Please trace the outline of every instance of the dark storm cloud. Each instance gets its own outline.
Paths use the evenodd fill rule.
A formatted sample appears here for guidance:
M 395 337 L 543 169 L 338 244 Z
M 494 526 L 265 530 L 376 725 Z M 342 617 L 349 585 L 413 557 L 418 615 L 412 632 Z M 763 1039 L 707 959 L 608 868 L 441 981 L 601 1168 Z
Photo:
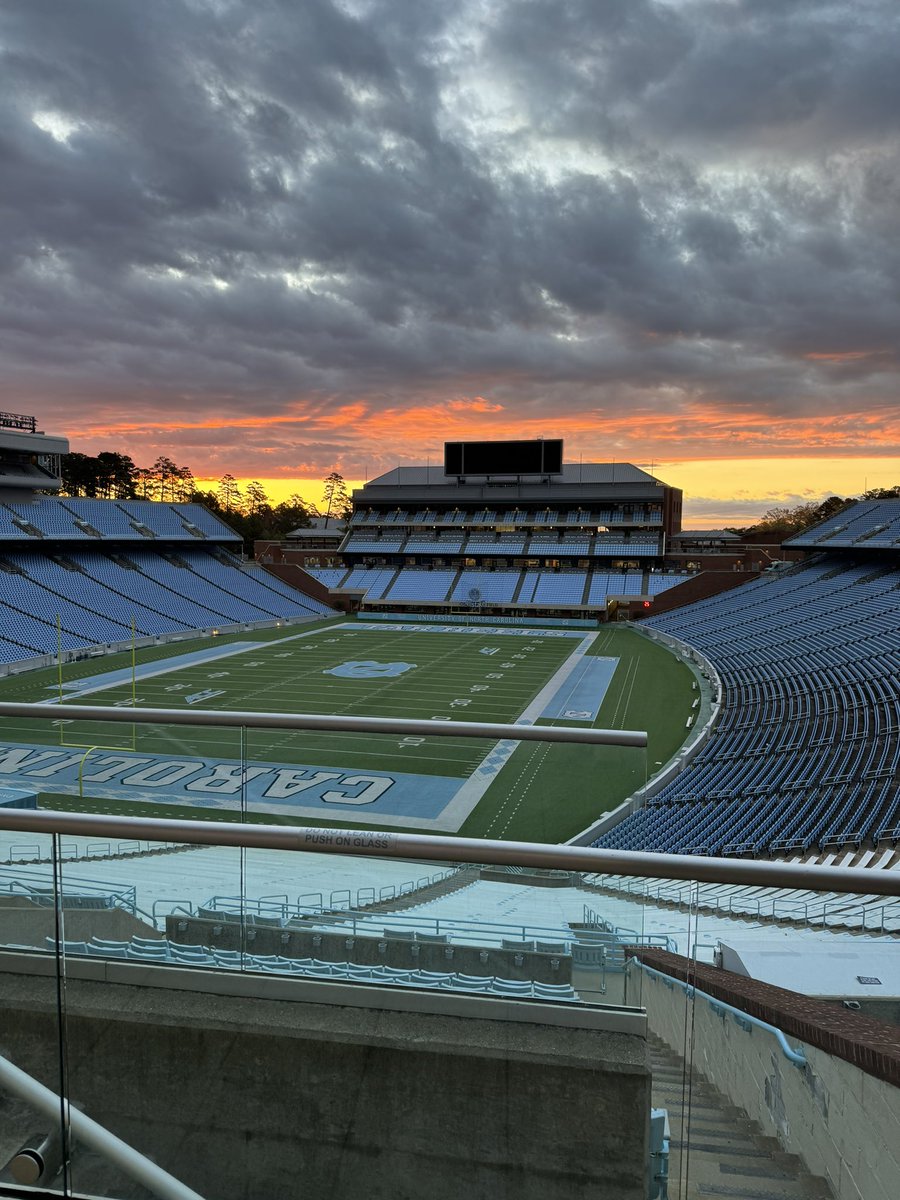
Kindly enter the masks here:
M 747 412 L 832 414 L 890 403 L 896 392 L 900 322 L 899 13 L 892 0 L 837 3 L 511 0 L 507 3 L 243 0 L 36 0 L 0 8 L 0 343 L 4 405 L 20 398 L 55 413 L 93 404 L 98 423 L 119 399 L 139 398 L 163 416 L 222 413 L 264 417 L 300 407 L 310 414 L 357 399 L 391 408 L 456 391 L 495 397 L 509 411 L 555 419 L 614 410 L 625 398 L 651 412 L 677 414 L 682 401 L 731 407 L 737 421 Z

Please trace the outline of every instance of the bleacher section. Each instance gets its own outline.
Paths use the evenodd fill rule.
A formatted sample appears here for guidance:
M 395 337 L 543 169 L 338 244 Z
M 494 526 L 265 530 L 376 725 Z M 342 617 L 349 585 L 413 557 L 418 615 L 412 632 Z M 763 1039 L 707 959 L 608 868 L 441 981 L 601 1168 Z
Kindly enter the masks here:
M 444 537 L 430 540 L 424 537 L 411 537 L 407 542 L 403 551 L 408 554 L 449 555 L 457 555 L 461 553 L 463 543 L 460 538 L 444 535 Z
M 0 662 L 9 663 L 58 651 L 58 636 L 63 650 L 129 641 L 133 632 L 142 637 L 279 619 L 331 615 L 329 607 L 297 591 L 258 568 L 247 569 L 225 551 L 183 546 L 173 550 L 128 546 L 103 551 L 74 541 L 53 555 L 30 547 L 0 548 Z
M 300 592 L 254 563 L 243 564 L 226 551 L 188 558 L 190 566 L 221 590 L 229 593 L 244 601 L 250 601 L 265 611 L 271 611 L 274 616 L 284 618 L 308 613 L 319 616 L 332 616 L 334 610 L 322 602 Z M 298 612 L 298 604 L 304 612 Z
M 561 605 L 582 605 L 587 577 L 586 572 L 555 573 L 541 573 L 534 590 L 533 602 L 538 604 Z
M 328 587 L 335 589 L 348 588 L 367 589 L 366 599 L 400 603 L 466 603 L 470 601 L 469 591 L 475 586 L 486 603 L 514 603 L 518 606 L 605 607 L 608 597 L 656 595 L 693 577 L 678 573 L 607 572 L 563 571 L 556 573 L 539 570 L 493 572 L 469 570 L 460 578 L 458 587 L 451 588 L 458 570 L 418 566 L 399 568 L 307 568 L 308 573 Z M 512 598 L 508 601 L 491 601 L 481 587 L 484 579 L 492 580 L 499 575 L 503 577 L 495 590 Z M 586 602 L 584 596 L 586 579 L 590 581 Z
M 457 573 L 455 570 L 434 570 L 410 568 L 400 572 L 388 595 L 390 599 L 398 601 L 441 602 L 445 600 Z
M 33 498 L 0 503 L 0 541 L 12 538 L 39 542 L 46 540 L 142 540 L 193 541 L 200 540 L 235 541 L 237 536 L 222 521 L 197 504 L 170 504 L 142 500 L 115 501 L 37 496 Z
M 587 601 L 590 606 L 605 606 L 607 596 L 626 595 L 639 595 L 643 593 L 643 577 L 640 573 L 629 572 L 624 575 L 600 572 L 593 572 Z M 667 586 L 674 586 L 682 581 L 682 577 L 665 575 L 666 576 L 650 576 L 650 579 L 658 579 L 674 580 Z M 665 590 L 659 586 L 658 591 Z
M 861 562 L 830 557 L 800 569 L 761 579 L 727 593 L 647 622 L 703 651 L 715 665 L 724 685 L 722 713 L 712 738 L 683 772 L 644 807 L 617 825 L 595 844 L 613 848 L 711 854 L 781 854 L 818 848 L 857 847 L 869 840 L 900 842 L 900 797 L 897 785 L 900 749 L 900 570 L 880 559 Z
M 64 941 L 61 948 L 66 956 L 111 959 L 126 959 L 147 964 L 245 971 L 411 988 L 485 994 L 554 1001 L 575 1002 L 579 998 L 570 984 L 552 984 L 529 980 L 513 980 L 497 976 L 464 974 L 459 972 L 396 968 L 384 965 L 371 965 L 271 955 L 256 955 L 201 945 L 186 945 L 164 938 L 133 937 L 127 942 L 95 937 L 87 941 Z M 55 939 L 46 938 L 46 950 L 55 950 Z
M 346 588 L 364 589 L 368 599 L 380 599 L 396 573 L 395 568 L 356 568 L 350 571 L 342 582 L 341 587 Z
M 838 549 L 880 549 L 900 547 L 900 499 L 863 501 L 851 506 L 835 516 L 788 540 L 785 545 L 793 548 Z
M 636 508 L 626 512 L 616 509 L 559 511 L 555 510 L 508 510 L 504 511 L 484 510 L 469 512 L 457 509 L 420 509 L 415 511 L 393 510 L 386 512 L 370 509 L 355 511 L 351 521 L 351 527 L 393 525 L 434 527 L 439 526 L 480 525 L 529 528 L 541 525 L 556 526 L 580 526 L 586 529 L 614 525 L 658 525 L 662 523 L 662 512 Z
M 344 544 L 343 549 L 348 553 L 379 554 L 398 553 L 402 547 L 403 538 L 386 536 L 379 538 L 367 538 L 355 536 L 351 538 Z
M 597 556 L 622 557 L 632 558 L 645 557 L 649 558 L 656 557 L 661 553 L 658 538 L 651 541 L 637 538 L 626 541 L 617 540 L 601 535 L 594 539 L 593 553 Z
M 517 571 L 495 571 L 463 570 L 451 595 L 451 601 L 458 603 L 465 603 L 475 601 L 487 603 L 504 604 L 511 604 L 521 573 Z
M 345 567 L 330 568 L 312 567 L 307 567 L 307 572 L 328 588 L 338 588 L 342 586 L 342 581 L 348 573 Z
M 517 555 L 523 553 L 525 542 L 524 538 L 502 538 L 485 537 L 483 538 L 470 538 L 465 547 L 464 554 L 471 556 L 504 556 Z
M 593 555 L 605 557 L 654 558 L 661 554 L 661 545 L 658 536 L 638 536 L 625 540 L 616 535 L 600 534 L 595 539 L 587 535 L 576 536 L 540 535 L 528 538 L 524 535 L 486 533 L 472 536 L 464 541 L 458 537 L 414 534 L 407 538 L 401 531 L 382 531 L 382 535 L 351 533 L 342 545 L 341 550 L 345 554 L 384 555 L 394 554 L 453 555 L 488 558 L 522 556 L 587 558 Z

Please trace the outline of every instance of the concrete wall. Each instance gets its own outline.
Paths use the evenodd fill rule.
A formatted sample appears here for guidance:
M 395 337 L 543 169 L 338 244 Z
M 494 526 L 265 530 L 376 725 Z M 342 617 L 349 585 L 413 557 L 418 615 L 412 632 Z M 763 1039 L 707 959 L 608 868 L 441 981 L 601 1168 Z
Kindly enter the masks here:
M 681 584 L 665 590 L 652 598 L 652 607 L 647 611 L 636 605 L 630 616 L 639 619 L 643 616 L 654 616 L 686 606 L 737 587 L 759 576 L 749 571 L 745 574 L 731 570 L 726 571 L 706 568 L 702 572 Z M 687 556 L 693 561 L 695 556 Z
M 505 949 L 498 946 L 469 945 L 461 942 L 436 943 L 408 940 L 397 936 L 398 925 L 383 936 L 352 935 L 345 931 L 329 933 L 322 922 L 297 920 L 279 928 L 202 919 L 175 915 L 166 918 L 166 933 L 170 940 L 186 945 L 199 945 L 222 950 L 240 950 L 259 955 L 281 955 L 288 958 L 312 958 L 328 962 L 349 962 L 365 966 L 386 966 L 410 970 L 415 969 L 476 975 L 493 975 L 514 980 L 533 980 L 544 983 L 567 984 L 572 979 L 572 960 L 569 954 Z
M 305 570 L 299 562 L 285 561 L 259 564 L 262 570 L 269 573 L 298 591 L 330 606 L 334 606 L 335 598 L 326 586 Z
M 66 1044 L 71 1096 L 95 1118 L 212 1200 L 282 1200 L 335 1197 L 341 1200 L 496 1200 L 643 1200 L 650 1088 L 645 1036 L 622 1030 L 624 1021 L 643 1023 L 638 1014 L 607 1018 L 570 1005 L 544 1007 L 563 1024 L 541 1024 L 541 1006 L 417 992 L 404 1001 L 413 1011 L 378 1001 L 377 989 L 341 988 L 289 980 L 226 980 L 214 972 L 174 972 L 177 988 L 109 982 L 113 979 L 162 977 L 162 969 L 98 962 L 82 966 L 98 978 L 68 977 L 66 985 Z M 50 1086 L 58 1086 L 59 1061 L 55 979 L 0 968 L 0 1050 Z M 255 984 L 281 998 L 222 993 L 215 989 Z M 354 992 L 353 1006 L 325 999 Z
M 786 1150 L 801 1157 L 812 1174 L 825 1177 L 837 1200 L 895 1200 L 900 1194 L 900 1089 L 823 1049 L 791 1038 L 790 1044 L 804 1053 L 808 1066 L 799 1069 L 784 1056 L 774 1036 L 759 1029 L 744 1030 L 728 1015 L 720 1015 L 701 997 L 690 1007 L 683 991 L 630 966 L 628 974 L 628 999 L 634 1004 L 639 996 L 648 1013 L 649 1028 L 679 1054 L 683 1054 L 686 1024 L 692 1035 L 692 1063 L 710 1082 L 780 1142 Z
M 33 946 L 40 949 L 45 949 L 45 939 L 56 940 L 56 915 L 53 907 L 39 907 L 14 896 L 0 898 L 0 945 Z M 95 935 L 104 939 L 127 941 L 134 935 L 151 938 L 157 936 L 157 931 L 122 909 L 100 910 L 66 909 L 64 913 L 64 938 L 70 941 L 86 941 Z

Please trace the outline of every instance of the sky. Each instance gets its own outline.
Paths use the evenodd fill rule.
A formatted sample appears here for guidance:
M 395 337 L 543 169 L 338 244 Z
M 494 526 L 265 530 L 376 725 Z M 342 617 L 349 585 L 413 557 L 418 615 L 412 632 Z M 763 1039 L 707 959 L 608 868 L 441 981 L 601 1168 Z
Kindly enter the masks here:
M 0 5 L 0 407 L 31 414 L 82 453 L 119 449 L 144 466 L 163 453 L 203 478 L 260 478 L 277 497 L 298 490 L 315 501 L 318 481 L 335 469 L 353 484 L 405 463 L 438 461 L 445 438 L 564 437 L 568 461 L 637 461 L 684 490 L 689 524 L 749 521 L 771 506 L 900 482 L 900 14 L 895 0 L 268 0 L 31 0 Z

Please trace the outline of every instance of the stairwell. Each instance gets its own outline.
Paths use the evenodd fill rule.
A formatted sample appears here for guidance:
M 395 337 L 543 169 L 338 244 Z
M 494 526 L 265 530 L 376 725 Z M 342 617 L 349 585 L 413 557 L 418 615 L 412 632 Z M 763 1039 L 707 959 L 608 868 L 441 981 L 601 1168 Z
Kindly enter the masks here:
M 521 598 L 522 603 L 530 602 L 530 597 L 522 597 L 521 593 L 528 575 L 528 571 L 521 571 L 510 602 L 513 605 L 518 604 Z
M 456 569 L 456 572 L 451 582 L 446 595 L 445 602 L 451 602 L 456 588 L 460 582 L 463 571 L 462 567 Z
M 401 565 L 395 569 L 388 583 L 382 590 L 380 599 L 385 600 L 389 600 L 389 594 L 398 580 L 403 569 Z
M 683 1060 L 652 1034 L 649 1039 L 652 1078 L 652 1107 L 666 1109 L 669 1118 L 670 1138 L 668 1200 L 803 1200 L 833 1200 L 833 1195 L 825 1180 L 811 1175 L 798 1157 L 788 1153 L 741 1110 L 733 1105 L 698 1071 L 687 1072 Z
M 469 886 L 479 878 L 480 867 L 469 864 L 449 877 L 397 897 L 377 901 L 360 907 L 360 911 L 371 912 L 388 912 L 392 913 L 412 909 L 441 897 L 461 890 Z

